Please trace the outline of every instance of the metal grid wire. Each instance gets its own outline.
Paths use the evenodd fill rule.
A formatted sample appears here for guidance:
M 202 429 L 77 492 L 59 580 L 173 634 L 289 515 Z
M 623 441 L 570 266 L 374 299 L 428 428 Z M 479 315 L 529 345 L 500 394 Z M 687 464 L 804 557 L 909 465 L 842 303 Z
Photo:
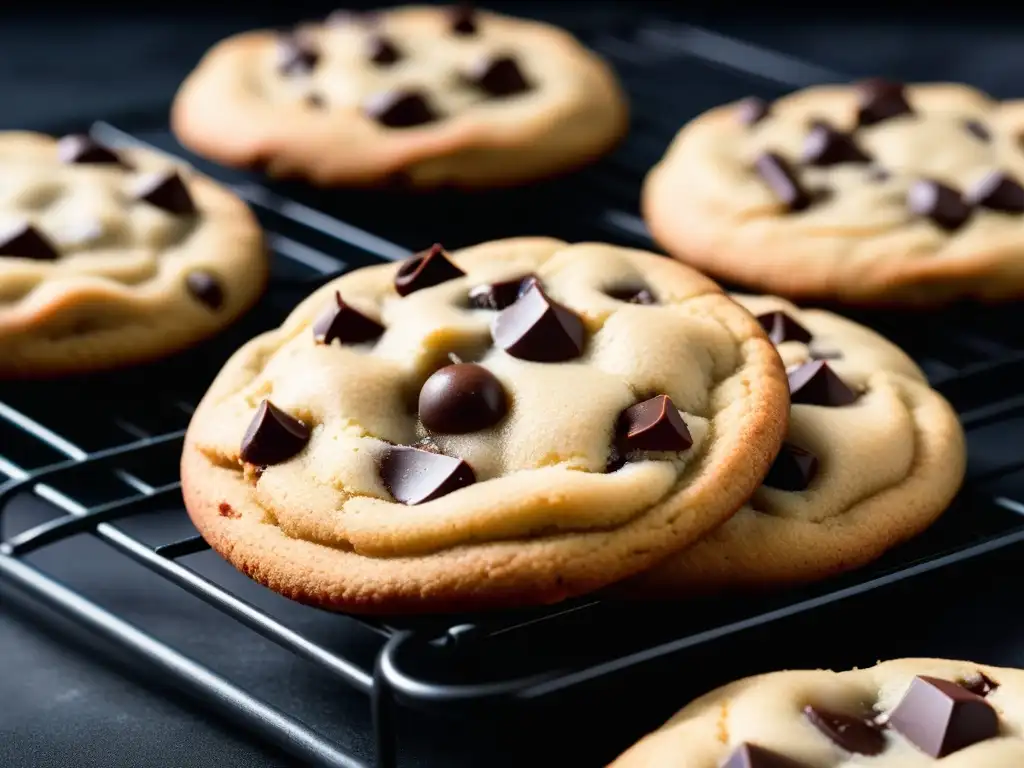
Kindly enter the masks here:
M 175 472 L 185 426 L 196 402 L 228 353 L 244 339 L 279 322 L 295 302 L 322 282 L 355 267 L 404 257 L 414 248 L 438 239 L 455 247 L 478 239 L 530 232 L 576 239 L 597 238 L 652 247 L 635 209 L 639 181 L 685 116 L 661 105 L 681 67 L 700 67 L 691 113 L 752 91 L 771 97 L 791 87 L 842 79 L 842 75 L 690 27 L 662 23 L 588 40 L 614 62 L 632 93 L 636 117 L 632 137 L 614 157 L 592 169 L 544 188 L 482 197 L 483 203 L 442 195 L 403 204 L 401 227 L 394 224 L 396 209 L 369 195 L 362 204 L 344 193 L 318 193 L 215 171 L 250 203 L 267 229 L 274 256 L 273 278 L 267 297 L 236 329 L 184 356 L 133 371 L 66 382 L 4 385 L 0 406 L 0 472 L 10 480 L 0 487 L 0 516 L 15 497 L 30 493 L 54 505 L 58 516 L 13 534 L 0 533 L 0 578 L 96 633 L 209 708 L 306 763 L 349 768 L 364 766 L 348 749 L 144 631 L 28 562 L 26 556 L 76 535 L 90 535 L 118 553 L 211 606 L 345 686 L 370 695 L 378 767 L 397 764 L 393 714 L 395 703 L 439 709 L 469 703 L 525 703 L 544 699 L 681 654 L 699 645 L 1023 541 L 1024 449 L 1005 449 L 1014 421 L 1024 422 L 1024 397 L 1014 391 L 1024 376 L 1024 333 L 1005 310 L 962 307 L 919 323 L 894 315 L 854 314 L 904 346 L 957 408 L 973 449 L 968 483 L 955 506 L 933 530 L 870 567 L 840 579 L 768 599 L 721 601 L 684 622 L 652 626 L 619 646 L 564 666 L 526 659 L 512 679 L 475 679 L 451 673 L 465 658 L 485 656 L 505 642 L 541 644 L 580 626 L 609 625 L 639 609 L 592 596 L 552 608 L 493 616 L 363 622 L 378 638 L 376 653 L 361 661 L 330 649 L 182 562 L 209 547 L 195 534 L 153 545 L 123 530 L 127 520 L 151 513 L 185 519 Z M 109 145 L 141 144 L 139 138 L 99 123 L 93 133 Z M 146 138 L 165 150 L 175 147 L 164 131 Z M 504 208 L 501 217 L 478 215 L 473 204 Z M 359 227 L 325 211 L 350 210 Z M 162 386 L 140 398 L 143 383 L 156 379 Z M 437 237 L 438 226 L 451 228 L 451 239 Z

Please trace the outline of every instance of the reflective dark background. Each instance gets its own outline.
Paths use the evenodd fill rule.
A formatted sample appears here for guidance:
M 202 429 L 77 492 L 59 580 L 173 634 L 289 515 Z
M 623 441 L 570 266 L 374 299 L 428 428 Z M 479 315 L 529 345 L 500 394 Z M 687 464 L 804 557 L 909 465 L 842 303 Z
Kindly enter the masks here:
M 403 765 L 601 765 L 695 694 L 739 675 L 789 666 L 853 666 L 906 654 L 960 657 L 995 664 L 1024 666 L 1024 613 L 1020 609 L 1020 548 L 1002 553 L 717 644 L 675 666 L 668 672 L 532 719 L 402 718 Z M 674 42 L 629 48 L 624 54 L 652 67 L 652 78 L 631 84 L 687 115 L 754 91 L 776 94 L 800 84 L 876 74 L 910 80 L 957 80 L 976 85 L 999 97 L 1024 97 L 1024 23 L 1006 13 L 975 4 L 972 15 L 890 4 L 888 9 L 762 10 L 739 3 L 716 9 L 691 3 L 490 3 L 491 7 L 633 38 L 644 29 L 673 30 Z M 295 763 L 233 731 L 59 620 L 34 609 L 0 587 L 0 766 L 259 766 Z M 176 86 L 211 43 L 236 31 L 318 17 L 337 6 L 332 3 L 284 2 L 227 10 L 194 4 L 146 3 L 146 9 L 94 3 L 88 10 L 44 2 L 0 12 L 0 129 L 81 130 L 98 118 L 137 132 L 160 130 Z M 253 651 L 237 629 L 200 610 L 187 613 L 132 580 L 131 571 L 93 561 L 105 554 L 97 547 L 77 549 L 59 564 L 113 604 L 238 680 L 245 681 L 311 722 L 330 723 L 340 742 L 368 755 L 368 720 L 364 697 L 319 684 L 299 664 Z M 601 626 L 594 633 L 628 632 L 630 628 Z

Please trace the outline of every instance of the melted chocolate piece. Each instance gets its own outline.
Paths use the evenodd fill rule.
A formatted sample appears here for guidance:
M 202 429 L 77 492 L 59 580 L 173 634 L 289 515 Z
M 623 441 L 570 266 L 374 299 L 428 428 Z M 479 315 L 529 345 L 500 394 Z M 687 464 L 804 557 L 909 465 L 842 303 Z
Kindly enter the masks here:
M 374 340 L 382 334 L 385 329 L 378 322 L 360 312 L 343 301 L 340 292 L 335 292 L 334 302 L 319 317 L 312 326 L 313 335 L 316 342 L 329 345 L 336 339 L 342 344 L 357 344 Z
M 966 195 L 967 204 L 984 208 L 1004 213 L 1017 214 L 1024 212 L 1024 188 L 1013 178 L 1008 174 L 998 171 L 994 171 L 987 174 Z
M 858 111 L 857 115 L 858 125 L 863 126 L 871 125 L 903 115 L 914 113 L 906 98 L 903 84 L 886 80 L 881 78 L 873 78 L 858 84 L 856 88 L 858 96 Z
M 185 278 L 188 291 L 201 303 L 214 310 L 220 309 L 224 302 L 224 296 L 223 289 L 218 279 L 212 273 L 202 270 L 195 270 L 188 273 Z
M 469 293 L 469 306 L 478 309 L 501 310 L 511 305 L 539 279 L 533 274 L 488 284 L 478 285 L 471 289 Z
M 177 171 L 170 170 L 162 172 L 151 173 L 141 178 L 134 191 L 134 196 L 136 200 L 144 201 L 169 213 L 181 216 L 196 214 L 196 208 L 190 192 Z
M 462 434 L 482 430 L 499 423 L 508 411 L 508 399 L 502 384 L 489 370 L 478 364 L 457 363 L 441 368 L 428 378 L 419 394 L 418 411 L 421 422 L 429 431 L 444 434 Z
M 434 500 L 476 482 L 474 470 L 464 461 L 432 451 L 404 446 L 396 446 L 388 449 L 380 458 L 379 471 L 382 481 L 395 500 L 405 505 L 416 505 Z
M 495 344 L 513 357 L 536 362 L 561 362 L 577 358 L 583 353 L 585 330 L 582 321 L 574 312 L 550 299 L 535 282 L 518 300 L 497 315 L 492 324 L 492 336 Z
M 789 341 L 794 341 L 809 344 L 813 338 L 811 333 L 796 320 L 788 314 L 782 311 L 773 311 L 759 315 L 756 319 L 765 331 L 773 344 L 777 345 Z
M 418 253 L 402 262 L 394 278 L 394 286 L 397 293 L 402 296 L 458 278 L 462 277 L 466 274 L 448 259 L 448 255 L 441 244 L 435 244 L 428 249 Z
M 791 403 L 796 404 L 836 407 L 846 406 L 856 401 L 858 396 L 839 376 L 835 374 L 826 361 L 814 361 L 803 364 L 788 374 Z
M 816 457 L 807 451 L 789 443 L 784 443 L 769 470 L 763 482 L 764 486 L 782 491 L 795 492 L 806 490 L 817 474 L 818 468 L 818 461 Z
M 61 254 L 49 239 L 27 221 L 23 221 L 0 232 L 0 256 L 23 258 L 44 261 L 57 260 Z
M 755 96 L 751 96 L 741 100 L 736 106 L 738 120 L 744 125 L 753 126 L 770 115 L 770 105 L 763 99 Z
M 264 467 L 285 462 L 299 453 L 306 445 L 310 438 L 310 429 L 302 422 L 292 417 L 265 399 L 261 403 L 242 440 L 240 458 L 245 462 Z
M 821 709 L 809 705 L 804 708 L 804 713 L 808 720 L 812 724 L 835 744 L 848 752 L 870 756 L 879 755 L 885 748 L 886 744 L 882 729 L 871 720 Z
M 764 182 L 768 185 L 778 200 L 784 204 L 788 210 L 792 212 L 806 209 L 812 202 L 811 195 L 804 189 L 788 164 L 780 155 L 770 152 L 761 156 L 755 163 L 755 169 Z
M 94 140 L 90 136 L 82 134 L 73 134 L 62 137 L 57 143 L 57 152 L 58 158 L 62 163 L 73 164 L 108 164 L 129 167 L 116 152 Z
M 825 122 L 819 121 L 814 123 L 805 140 L 801 157 L 802 162 L 810 165 L 822 167 L 850 163 L 871 163 L 871 158 L 863 152 L 850 135 L 837 130 Z
M 689 449 L 692 445 L 692 438 L 685 423 L 669 397 L 665 395 L 659 395 L 627 408 L 620 416 L 617 430 L 619 454 L 624 455 L 633 451 L 681 451 Z
M 916 676 L 904 696 L 889 715 L 888 725 L 922 751 L 934 758 L 941 758 L 977 743 L 1000 736 L 1000 728 L 998 714 L 984 698 L 953 682 L 925 676 Z
M 762 747 L 753 744 L 743 743 L 736 748 L 722 765 L 721 768 L 811 768 L 808 765 Z
M 465 78 L 470 84 L 492 97 L 504 97 L 527 91 L 531 88 L 517 62 L 511 55 L 485 55 L 476 61 L 466 73 Z
M 914 183 L 908 192 L 907 203 L 910 210 L 915 214 L 929 219 L 938 226 L 947 231 L 954 231 L 964 224 L 970 218 L 971 210 L 957 190 L 934 180 L 924 179 Z
M 432 122 L 438 118 L 424 93 L 411 90 L 395 90 L 378 93 L 367 99 L 364 109 L 367 115 L 382 125 L 392 128 L 408 128 Z

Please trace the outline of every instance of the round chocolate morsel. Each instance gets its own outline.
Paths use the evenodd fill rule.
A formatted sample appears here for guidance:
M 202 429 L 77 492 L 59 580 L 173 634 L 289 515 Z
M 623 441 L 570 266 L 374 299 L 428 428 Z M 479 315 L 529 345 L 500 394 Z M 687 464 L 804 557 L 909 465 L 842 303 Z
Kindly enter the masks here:
M 489 371 L 479 364 L 460 363 L 443 367 L 428 378 L 420 391 L 418 409 L 420 420 L 429 431 L 445 434 L 460 434 L 478 431 L 496 425 L 508 412 L 508 399 L 502 383 Z
M 219 280 L 211 273 L 204 270 L 194 270 L 186 275 L 186 286 L 190 293 L 201 303 L 214 310 L 220 309 L 224 302 L 224 292 Z

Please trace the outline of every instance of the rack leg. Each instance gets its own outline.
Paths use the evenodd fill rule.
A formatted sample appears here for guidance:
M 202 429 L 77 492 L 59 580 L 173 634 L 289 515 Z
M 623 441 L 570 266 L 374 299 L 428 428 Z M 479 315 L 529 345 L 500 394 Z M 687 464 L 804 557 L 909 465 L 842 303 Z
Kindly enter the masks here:
M 383 647 L 375 662 L 371 698 L 371 710 L 376 752 L 375 768 L 397 768 L 397 749 L 395 727 L 395 703 L 392 690 L 386 677 L 382 672 L 381 663 L 384 652 Z M 403 633 L 399 633 L 388 642 L 388 645 L 396 642 Z

